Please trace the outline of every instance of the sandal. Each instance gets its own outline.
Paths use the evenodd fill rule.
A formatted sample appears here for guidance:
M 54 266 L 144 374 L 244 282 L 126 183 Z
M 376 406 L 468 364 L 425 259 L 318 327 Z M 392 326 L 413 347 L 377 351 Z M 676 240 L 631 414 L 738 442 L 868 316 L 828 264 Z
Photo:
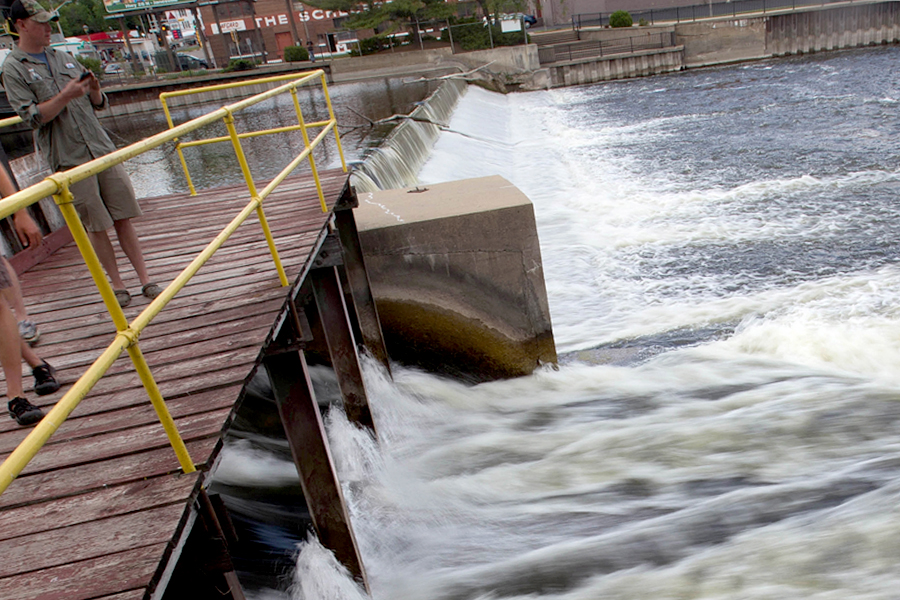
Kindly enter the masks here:
M 162 291 L 159 285 L 152 283 L 148 283 L 142 287 L 142 294 L 146 297 L 152 300 L 158 296 Z
M 114 290 L 115 296 L 120 306 L 121 307 L 125 307 L 131 302 L 131 295 L 127 290 L 123 289 L 121 290 Z

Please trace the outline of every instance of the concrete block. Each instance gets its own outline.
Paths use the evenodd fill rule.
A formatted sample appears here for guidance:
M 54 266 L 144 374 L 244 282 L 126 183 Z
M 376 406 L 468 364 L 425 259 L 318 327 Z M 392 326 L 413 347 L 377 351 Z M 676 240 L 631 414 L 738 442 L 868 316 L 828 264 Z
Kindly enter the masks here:
M 397 190 L 361 193 L 355 215 L 364 256 L 388 351 L 394 360 L 477 381 L 530 374 L 539 364 L 557 362 L 533 209 L 529 199 L 503 177 L 494 176 Z

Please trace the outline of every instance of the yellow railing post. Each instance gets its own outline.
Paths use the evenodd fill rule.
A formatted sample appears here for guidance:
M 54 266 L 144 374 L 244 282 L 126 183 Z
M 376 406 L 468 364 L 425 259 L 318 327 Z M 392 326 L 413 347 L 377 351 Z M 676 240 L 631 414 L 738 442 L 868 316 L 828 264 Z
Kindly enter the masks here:
M 184 442 L 179 433 L 162 395 L 137 342 L 137 336 L 129 330 L 132 335 L 133 341 L 127 348 L 130 357 L 141 380 L 171 445 L 182 468 L 183 472 L 188 473 L 196 470 Z
M 78 214 L 72 203 L 74 198 L 69 188 L 67 179 L 62 175 L 53 174 L 47 178 L 57 184 L 58 192 L 53 197 L 59 208 L 72 234 L 74 240 L 96 285 L 117 330 L 122 331 L 128 328 L 128 322 L 111 286 Z
M 177 137 L 172 140 L 176 145 L 176 148 L 191 195 L 196 196 L 196 191 L 191 179 L 184 155 L 182 150 L 182 146 Z M 165 97 L 161 97 L 161 102 L 166 119 L 170 129 L 174 128 L 174 124 Z
M 257 203 L 257 213 L 282 286 L 288 286 L 289 282 L 280 259 L 277 249 L 262 208 L 262 201 L 259 196 L 250 171 L 249 165 L 244 154 L 241 143 L 234 124 L 234 117 L 232 111 L 227 109 L 224 121 L 233 145 L 235 153 L 239 163 L 251 196 Z
M 291 93 L 296 113 L 300 127 L 305 147 L 309 151 L 308 158 L 312 171 L 318 194 L 321 206 L 323 212 L 327 212 L 327 206 L 311 148 L 309 138 L 304 119 L 297 95 L 296 88 L 291 88 Z
M 336 120 L 328 89 L 324 70 L 321 75 L 321 82 L 325 99 L 329 113 L 330 121 L 334 123 L 334 133 L 337 147 L 342 165 L 343 171 L 347 173 L 347 167 L 343 152 L 339 134 L 337 127 Z

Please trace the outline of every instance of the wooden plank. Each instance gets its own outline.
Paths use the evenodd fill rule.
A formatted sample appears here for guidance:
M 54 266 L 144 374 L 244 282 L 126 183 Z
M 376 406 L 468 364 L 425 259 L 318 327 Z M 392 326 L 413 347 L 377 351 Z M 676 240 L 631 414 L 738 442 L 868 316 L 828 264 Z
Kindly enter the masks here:
M 169 443 L 162 426 L 155 424 L 100 435 L 68 443 L 45 446 L 25 468 L 23 474 L 38 473 L 75 465 L 89 463 L 134 453 L 144 450 L 167 447 Z M 176 425 L 182 438 L 187 441 L 216 436 L 221 432 L 232 409 L 225 409 L 176 419 Z
M 256 347 L 251 346 L 212 354 L 202 355 L 176 365 L 150 365 L 155 379 L 164 397 L 175 395 L 168 385 L 172 382 L 186 382 L 190 386 L 190 379 L 195 378 L 199 381 L 204 380 L 202 376 L 207 376 L 211 373 L 223 371 L 226 366 L 239 365 L 243 368 L 244 378 L 248 375 L 260 350 Z M 136 373 L 129 371 L 111 375 L 100 380 L 93 388 L 93 394 L 99 394 L 108 393 L 128 387 L 137 387 L 141 385 Z M 232 379 L 222 383 L 229 383 L 236 380 Z M 123 357 L 119 360 L 129 360 Z
M 148 336 L 163 334 L 173 331 L 186 329 L 186 325 L 196 328 L 244 318 L 251 309 L 255 308 L 261 313 L 277 312 L 284 300 L 274 295 L 270 298 L 249 297 L 223 298 L 206 304 L 207 309 L 201 322 L 195 322 L 191 318 L 191 307 L 168 309 L 146 330 Z M 42 337 L 38 348 L 43 349 L 53 344 L 105 336 L 93 345 L 97 347 L 107 347 L 116 332 L 107 316 L 98 314 L 95 316 L 82 316 L 64 321 L 52 321 L 48 323 L 39 323 Z
M 188 395 L 194 395 L 242 384 L 250 375 L 245 364 L 232 367 L 225 365 L 224 369 L 217 369 L 167 381 L 162 392 L 164 398 L 171 400 Z M 131 406 L 138 406 L 146 403 L 148 398 L 136 375 L 132 375 L 125 385 L 102 393 L 94 391 L 75 408 L 70 418 L 102 413 Z M 55 403 L 59 396 L 34 397 L 32 402 L 48 410 Z M 0 431 L 23 431 L 13 420 L 0 419 Z
M 64 421 L 48 442 L 47 445 L 60 443 L 93 436 L 100 433 L 123 430 L 132 427 L 159 423 L 156 411 L 146 397 L 142 403 L 84 416 L 74 416 Z M 166 402 L 170 414 L 175 418 L 232 407 L 239 397 L 241 386 L 233 384 L 231 387 L 209 391 L 173 399 Z M 0 432 L 0 453 L 11 452 L 29 433 L 30 429 L 9 425 L 9 430 Z
M 165 398 L 180 395 L 191 389 L 199 391 L 244 380 L 250 375 L 256 358 L 260 351 L 258 347 L 248 346 L 201 356 L 173 365 L 150 365 L 157 384 Z M 81 403 L 80 408 L 93 397 L 121 392 L 131 389 L 142 389 L 142 385 L 136 373 L 132 370 L 124 370 L 103 378 L 93 388 L 90 395 Z M 56 401 L 66 391 L 65 387 L 53 395 L 32 397 L 31 401 L 37 406 L 44 407 L 52 406 Z M 72 382 L 67 376 L 67 370 L 59 378 L 66 388 Z M 124 354 L 118 361 L 131 361 Z M 105 406 L 106 411 L 114 406 Z
M 56 319 L 83 314 L 83 308 L 90 306 L 94 312 L 106 312 L 99 295 L 91 280 L 82 277 L 77 283 L 67 283 L 62 280 L 58 281 L 55 289 L 63 291 L 55 294 L 47 293 L 42 296 L 34 295 L 35 300 L 29 303 L 29 311 L 38 314 L 46 312 L 58 313 Z M 274 266 L 268 257 L 263 257 L 257 261 L 265 267 L 260 268 L 229 265 L 226 269 L 211 269 L 208 264 L 180 293 L 188 296 L 206 293 L 211 290 L 233 287 L 240 287 L 240 282 L 234 278 L 243 275 L 250 277 L 249 281 L 268 287 L 278 288 L 278 281 Z M 136 312 L 134 308 L 149 301 L 144 302 L 142 297 L 134 297 L 131 305 L 126 308 L 126 312 Z M 170 277 L 160 278 L 160 283 L 166 283 L 181 271 L 171 270 Z M 28 298 L 32 296 L 28 281 L 23 281 L 24 293 Z M 87 294 L 73 296 L 73 287 L 84 289 Z M 126 275 L 125 280 L 127 285 L 129 279 Z M 208 285 L 215 282 L 220 285 Z
M 0 579 L 0 600 L 87 600 L 128 590 L 138 590 L 143 591 L 155 573 L 159 562 L 166 552 L 166 544 L 155 544 L 80 562 L 67 564 L 36 572 Z
M 0 541 L 71 526 L 93 521 L 187 501 L 193 499 L 198 488 L 199 473 L 169 475 L 153 478 L 41 503 L 0 511 Z M 59 534 L 65 536 L 67 531 Z
M 201 354 L 215 354 L 236 350 L 243 347 L 254 347 L 257 351 L 265 340 L 274 320 L 274 314 L 250 315 L 245 319 L 212 327 L 179 331 L 160 339 L 154 336 L 150 336 L 140 342 L 141 350 L 148 363 L 156 367 L 166 364 L 178 364 L 195 358 Z M 53 364 L 57 370 L 60 383 L 65 384 L 79 376 L 98 358 L 107 345 L 69 354 L 55 353 Z M 108 371 L 109 375 L 133 370 L 133 364 L 129 361 L 117 361 Z M 171 347 L 165 347 L 166 341 L 171 341 Z M 73 370 L 71 374 L 63 373 L 66 369 Z
M 94 600 L 142 600 L 145 596 L 145 591 L 142 587 L 138 589 L 98 598 Z
M 61 498 L 81 491 L 98 489 L 106 485 L 117 485 L 178 471 L 180 466 L 170 446 L 137 453 L 93 463 L 87 467 L 81 465 L 33 475 L 20 475 L 0 497 L 0 508 L 17 506 L 45 499 Z M 208 438 L 186 443 L 189 452 L 196 464 L 206 464 L 214 457 L 220 444 L 219 438 Z
M 188 393 L 199 393 L 243 383 L 249 376 L 245 365 L 229 368 L 226 364 L 226 368 L 186 376 L 179 379 L 164 382 L 162 389 L 164 398 L 180 397 Z M 94 414 L 98 414 L 129 406 L 141 405 L 147 401 L 146 394 L 136 375 L 127 381 L 128 387 L 110 390 L 96 396 L 89 396 L 81 402 L 72 414 L 75 418 Z M 47 409 L 53 402 L 44 402 L 44 397 L 33 400 Z
M 72 242 L 73 240 L 70 230 L 66 227 L 62 227 L 44 236 L 41 244 L 36 249 L 29 248 L 12 256 L 9 260 L 10 264 L 15 270 L 17 274 L 21 275 L 31 268 L 45 260 L 51 255 L 62 247 Z
M 157 364 L 175 362 L 194 356 L 197 351 L 212 347 L 225 348 L 253 344 L 260 346 L 271 328 L 279 306 L 272 303 L 267 313 L 251 314 L 225 321 L 218 321 L 210 324 L 170 323 L 163 329 L 155 330 L 140 338 L 139 346 L 146 359 Z M 52 345 L 41 345 L 41 349 L 53 354 L 53 364 L 59 373 L 67 368 L 80 367 L 78 372 L 83 372 L 106 348 L 112 339 L 94 336 L 85 340 L 70 340 Z M 119 370 L 131 368 L 123 364 Z M 77 372 L 67 378 L 78 377 Z
M 174 318 L 168 313 L 174 309 L 192 307 L 197 315 L 197 308 L 205 308 L 206 304 L 213 304 L 218 300 L 226 298 L 262 296 L 259 300 L 284 294 L 277 279 L 272 277 L 271 273 L 253 274 L 245 277 L 239 286 L 235 281 L 226 280 L 205 286 L 189 285 L 177 296 L 172 301 L 158 318 L 169 320 Z M 53 316 L 47 323 L 54 323 L 67 319 L 75 318 L 82 319 L 88 315 L 95 315 L 93 322 L 105 324 L 108 332 L 112 334 L 115 330 L 104 306 L 99 299 L 99 292 L 92 291 L 97 294 L 97 300 L 85 304 L 63 303 L 35 303 L 33 312 L 31 308 L 32 304 L 26 299 L 30 311 L 37 315 L 50 311 Z M 133 318 L 143 310 L 148 302 L 140 296 L 124 310 L 126 317 Z
M 76 525 L 68 528 L 64 536 L 55 531 L 42 532 L 9 540 L 0 541 L 0 578 L 32 572 L 86 560 L 99 558 L 106 555 L 168 542 L 185 518 L 186 507 L 181 502 L 144 511 Z
M 219 227 L 209 227 L 209 240 L 202 237 L 185 238 L 181 236 L 153 244 L 147 244 L 145 251 L 151 272 L 167 268 L 174 271 L 182 269 L 218 234 Z M 263 234 L 243 233 L 239 229 L 224 245 L 215 256 L 205 263 L 204 270 L 210 265 L 225 263 L 222 259 L 228 254 L 256 255 L 271 262 L 271 257 Z M 32 276 L 26 275 L 26 280 L 33 280 L 35 285 L 46 284 L 40 280 L 48 273 L 53 271 L 61 281 L 87 280 L 87 272 L 82 259 L 75 246 L 59 253 L 51 267 Z M 321 227 L 325 219 L 324 215 L 317 219 L 302 223 L 293 223 L 289 226 L 274 226 L 273 230 L 279 250 L 296 248 L 307 246 Z M 124 275 L 130 275 L 127 261 L 119 256 Z

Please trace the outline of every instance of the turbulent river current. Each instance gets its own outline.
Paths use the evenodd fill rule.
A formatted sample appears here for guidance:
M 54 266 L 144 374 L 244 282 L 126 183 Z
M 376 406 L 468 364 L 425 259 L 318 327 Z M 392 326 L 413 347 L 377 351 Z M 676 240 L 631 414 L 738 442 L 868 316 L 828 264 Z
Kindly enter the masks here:
M 534 204 L 560 366 L 515 380 L 469 385 L 398 367 L 391 382 L 375 367 L 367 367 L 368 396 L 381 439 L 376 443 L 350 426 L 338 408 L 329 412 L 326 425 L 375 600 L 814 599 L 897 599 L 900 588 L 900 229 L 897 206 L 900 195 L 900 46 L 737 65 L 598 85 L 502 96 L 472 86 L 461 99 L 417 177 L 422 184 L 499 174 L 520 188 Z M 355 600 L 364 595 L 311 536 L 299 544 L 296 562 L 280 590 L 262 588 L 250 593 L 254 599 Z M 275 442 L 249 436 L 229 444 L 217 476 L 222 485 L 277 489 L 296 484 L 293 466 Z

